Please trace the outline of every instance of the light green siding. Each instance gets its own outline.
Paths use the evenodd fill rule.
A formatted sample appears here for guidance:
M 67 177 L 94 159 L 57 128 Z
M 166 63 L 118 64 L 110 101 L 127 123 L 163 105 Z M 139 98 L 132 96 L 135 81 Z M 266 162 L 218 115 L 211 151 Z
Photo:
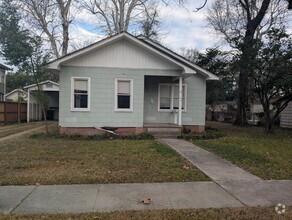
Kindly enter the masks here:
M 59 125 L 62 127 L 102 127 L 106 126 L 119 127 L 143 127 L 143 114 L 144 106 L 143 102 L 144 98 L 144 74 L 157 75 L 178 74 L 178 71 L 173 71 L 170 74 L 169 71 L 153 70 L 140 70 L 111 68 L 77 67 L 62 67 L 60 75 L 60 114 Z M 75 76 L 90 77 L 91 79 L 91 103 L 90 112 L 71 112 L 71 77 Z M 124 78 L 133 79 L 133 112 L 114 112 L 114 102 L 115 78 Z

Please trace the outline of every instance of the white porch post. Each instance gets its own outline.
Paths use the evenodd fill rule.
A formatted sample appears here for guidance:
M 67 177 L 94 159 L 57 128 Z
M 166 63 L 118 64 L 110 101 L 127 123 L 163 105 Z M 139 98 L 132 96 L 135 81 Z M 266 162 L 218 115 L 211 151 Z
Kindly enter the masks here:
M 28 88 L 28 93 L 27 108 L 27 121 L 29 124 L 30 120 L 30 91 Z
M 179 112 L 178 117 L 179 115 L 178 120 L 178 125 L 180 125 L 181 127 L 182 123 L 182 95 L 183 93 L 182 88 L 183 90 L 182 85 L 182 77 L 179 77 L 179 110 L 178 114 Z

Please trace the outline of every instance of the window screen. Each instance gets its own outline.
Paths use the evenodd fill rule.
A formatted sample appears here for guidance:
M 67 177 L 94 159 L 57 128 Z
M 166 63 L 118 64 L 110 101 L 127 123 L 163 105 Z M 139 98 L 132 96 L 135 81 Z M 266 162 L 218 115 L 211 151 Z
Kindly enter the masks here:
M 74 79 L 74 108 L 88 108 L 88 79 Z
M 171 107 L 171 85 L 160 85 L 160 109 L 170 109 Z

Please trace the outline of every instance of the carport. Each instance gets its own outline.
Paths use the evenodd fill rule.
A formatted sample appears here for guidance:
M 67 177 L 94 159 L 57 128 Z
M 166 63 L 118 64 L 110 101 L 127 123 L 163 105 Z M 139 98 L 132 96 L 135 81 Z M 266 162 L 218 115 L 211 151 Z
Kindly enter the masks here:
M 58 120 L 59 118 L 59 84 L 55 82 L 48 80 L 43 82 L 38 83 L 40 87 L 41 90 L 47 95 L 48 99 L 48 107 L 46 115 L 48 120 Z M 41 109 L 41 105 L 40 104 L 36 98 L 36 92 L 38 91 L 38 87 L 37 84 L 30 84 L 32 85 L 25 86 L 24 89 L 27 90 L 28 95 L 27 102 L 27 122 L 43 120 L 44 116 Z

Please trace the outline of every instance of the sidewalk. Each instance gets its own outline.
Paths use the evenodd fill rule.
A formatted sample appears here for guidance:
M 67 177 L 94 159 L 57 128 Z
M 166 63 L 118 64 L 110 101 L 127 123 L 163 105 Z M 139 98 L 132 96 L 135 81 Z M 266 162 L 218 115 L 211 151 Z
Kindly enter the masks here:
M 63 213 L 72 212 L 72 213 L 105 211 L 128 210 L 163 209 L 201 208 L 239 207 L 244 205 L 230 195 L 223 189 L 213 182 L 187 182 L 185 183 L 175 183 L 131 184 L 107 184 L 85 185 L 74 185 L 30 186 L 4 186 L 0 187 L 0 213 Z M 141 201 L 146 198 L 150 198 L 150 204 L 145 206 Z

